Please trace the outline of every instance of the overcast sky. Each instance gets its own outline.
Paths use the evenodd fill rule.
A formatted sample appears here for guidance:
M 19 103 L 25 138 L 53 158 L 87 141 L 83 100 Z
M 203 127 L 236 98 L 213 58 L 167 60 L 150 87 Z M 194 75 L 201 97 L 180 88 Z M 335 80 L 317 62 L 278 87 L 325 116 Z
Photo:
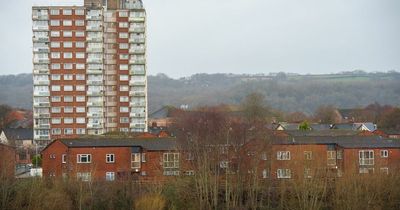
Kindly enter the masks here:
M 329 73 L 359 69 L 370 71 L 400 70 L 400 0 L 394 0 L 197 0 L 144 0 L 148 16 L 148 70 L 150 74 L 164 73 L 172 77 L 188 76 L 195 73 L 266 73 L 279 71 L 301 73 Z M 0 7 L 1 44 L 0 51 L 0 74 L 30 73 L 32 68 L 31 19 L 31 5 L 36 5 L 62 2 L 69 4 L 73 3 L 80 5 L 82 1 L 76 0 L 11 0 Z

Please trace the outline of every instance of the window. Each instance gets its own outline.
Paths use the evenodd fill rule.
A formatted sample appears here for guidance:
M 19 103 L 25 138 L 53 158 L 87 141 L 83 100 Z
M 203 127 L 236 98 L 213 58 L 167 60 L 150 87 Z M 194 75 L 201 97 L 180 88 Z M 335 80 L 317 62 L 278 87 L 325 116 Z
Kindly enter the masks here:
M 79 95 L 77 96 L 76 97 L 76 102 L 85 102 L 86 100 L 85 101 L 85 96 Z M 77 110 L 78 112 L 78 109 Z
M 120 111 L 121 113 L 125 113 L 129 112 L 129 107 L 120 107 Z
M 311 171 L 311 169 L 309 168 L 305 168 L 304 171 L 304 178 L 312 178 Z
M 179 157 L 179 153 L 164 153 L 163 156 L 163 163 L 164 175 L 170 176 L 171 175 L 179 175 Z
M 61 118 L 52 118 L 51 121 L 52 124 L 60 124 L 61 122 Z
M 73 113 L 73 107 L 67 106 L 69 107 L 64 107 L 64 113 Z
M 76 74 L 76 80 L 85 80 L 85 75 L 83 74 Z
M 119 34 L 119 38 L 128 38 L 129 36 L 129 34 L 128 33 L 120 32 Z
M 267 160 L 267 153 L 266 152 L 262 152 L 261 155 L 261 160 Z
M 280 179 L 284 179 L 291 178 L 291 170 L 289 169 L 278 169 L 277 172 L 277 178 Z
M 77 63 L 76 65 L 76 69 L 79 70 L 85 69 L 85 64 L 81 63 Z
M 61 135 L 61 129 L 59 128 L 53 128 L 51 132 L 52 135 Z
M 51 88 L 52 91 L 60 91 L 60 86 L 58 85 L 52 85 Z
M 306 160 L 312 160 L 312 151 L 304 151 L 304 155 Z
M 76 119 L 76 123 L 79 124 L 85 124 L 86 123 L 86 119 L 83 117 L 77 117 Z
M 120 123 L 129 123 L 129 118 L 127 117 L 121 117 L 120 119 Z
M 84 10 L 82 9 L 76 9 L 75 11 L 75 15 L 84 15 Z
M 64 102 L 73 102 L 73 96 L 64 96 Z
M 86 134 L 86 130 L 83 128 L 77 128 L 76 130 L 76 134 L 82 135 Z
M 128 28 L 129 25 L 128 22 L 119 22 L 119 28 Z
M 59 15 L 59 10 L 57 9 L 51 9 L 50 12 L 51 15 Z
M 76 58 L 80 59 L 84 59 L 85 57 L 85 53 L 81 52 L 77 52 L 76 54 Z
M 63 37 L 72 37 L 72 31 L 63 31 Z
M 363 166 L 366 165 L 374 165 L 374 151 L 372 150 L 360 150 L 359 153 L 359 165 Z
M 146 162 L 146 153 L 141 153 L 141 160 L 142 162 Z
M 71 74 L 65 74 L 64 76 L 64 80 L 73 80 L 73 75 Z
M 120 81 L 128 81 L 129 79 L 129 75 L 120 75 Z
M 130 46 L 126 43 L 120 43 L 119 46 L 120 49 L 128 49 L 129 47 Z
M 76 91 L 85 91 L 85 85 L 77 85 L 76 87 Z
M 327 151 L 327 165 L 330 166 L 335 166 L 336 164 L 336 151 L 332 150 L 334 151 Z
M 91 173 L 89 172 L 77 172 L 77 178 L 78 180 L 86 182 L 91 180 Z
M 71 59 L 73 56 L 74 55 L 70 52 L 67 52 L 63 53 L 63 58 L 67 59 Z
M 129 102 L 129 97 L 127 96 L 120 96 L 120 102 Z
M 115 172 L 106 172 L 106 181 L 114 181 L 115 179 Z
M 50 159 L 55 159 L 56 157 L 56 155 L 54 154 L 50 154 Z
M 337 159 L 339 160 L 343 159 L 343 150 L 337 150 Z
M 77 154 L 77 163 L 91 163 L 91 154 Z
M 54 113 L 60 113 L 61 112 L 61 108 L 59 107 L 51 107 L 51 112 Z
M 60 53 L 58 52 L 52 52 L 51 54 L 51 58 L 55 59 L 59 59 L 60 57 Z
M 64 91 L 73 91 L 73 86 L 71 85 L 65 85 L 64 87 Z
M 72 20 L 63 20 L 63 26 L 72 26 Z
M 121 60 L 128 60 L 129 59 L 129 55 L 127 54 L 120 54 L 119 57 Z
M 52 102 L 61 102 L 61 97 L 59 96 L 52 96 L 51 99 Z
M 60 21 L 58 20 L 51 20 L 50 23 L 51 26 L 60 26 Z
M 76 112 L 78 113 L 82 113 L 86 112 L 85 107 L 76 107 Z M 78 95 L 77 97 L 77 102 L 78 100 Z
M 267 169 L 263 169 L 262 174 L 262 178 L 265 179 L 269 177 L 269 171 Z
M 72 48 L 72 42 L 64 42 L 63 45 L 64 48 Z
M 119 11 L 119 17 L 128 17 L 128 11 Z
M 51 65 L 51 69 L 56 70 L 56 69 L 60 69 L 61 67 L 62 66 L 58 63 L 54 63 L 52 64 Z
M 76 48 L 85 48 L 85 43 L 83 42 L 76 42 L 75 45 Z
M 131 168 L 134 169 L 138 169 L 136 170 L 140 169 L 141 163 L 140 157 L 141 157 L 140 153 L 132 153 L 131 156 Z
M 70 9 L 64 9 L 63 11 L 63 15 L 72 15 L 72 10 Z
M 120 85 L 120 91 L 129 91 L 129 86 L 125 85 Z
M 73 118 L 64 118 L 64 124 L 72 124 L 73 122 Z
M 62 163 L 66 163 L 67 160 L 66 155 L 67 154 L 62 154 Z
M 380 151 L 381 157 L 382 158 L 388 158 L 388 153 L 389 155 L 388 150 L 382 150 Z
M 118 67 L 120 67 L 120 70 L 128 70 L 129 68 L 130 67 L 126 64 L 122 64 Z M 122 76 L 122 75 L 121 74 L 121 76 Z
M 277 160 L 290 160 L 290 151 L 278 151 L 277 154 Z
M 51 76 L 51 80 L 60 80 L 61 79 L 61 75 L 57 74 L 52 74 Z
M 64 66 L 63 64 L 64 69 L 65 69 L 69 70 L 73 68 L 73 64 L 71 63 L 64 63 Z
M 60 42 L 51 42 L 51 48 L 59 48 L 60 46 Z
M 51 31 L 50 36 L 53 37 L 59 37 L 60 36 L 60 32 L 58 31 Z
M 106 154 L 106 163 L 114 163 L 115 161 L 115 155 L 113 154 Z
M 381 169 L 380 167 L 380 172 L 384 174 L 388 174 L 389 173 L 388 168 L 389 167 L 382 167 Z
M 75 34 L 76 37 L 84 37 L 85 35 L 84 31 L 76 31 Z
M 64 134 L 67 135 L 72 135 L 73 133 L 73 129 L 71 128 L 65 128 L 64 130 Z

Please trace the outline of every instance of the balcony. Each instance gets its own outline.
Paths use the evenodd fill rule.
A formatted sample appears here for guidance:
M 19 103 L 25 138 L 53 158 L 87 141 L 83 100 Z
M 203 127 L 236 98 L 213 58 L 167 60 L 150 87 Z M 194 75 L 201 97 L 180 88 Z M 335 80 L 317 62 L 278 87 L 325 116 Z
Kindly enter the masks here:
M 111 80 L 105 80 L 105 85 L 117 85 L 117 81 Z
M 115 75 L 117 73 L 116 70 L 106 70 L 105 73 L 107 75 Z M 116 82 L 114 81 L 107 81 L 106 79 L 106 86 L 107 85 L 116 85 Z M 112 82 L 115 84 L 107 83 L 107 82 Z
M 87 124 L 87 128 L 89 129 L 93 128 L 94 129 L 99 129 L 103 128 L 103 125 L 101 124 Z
M 33 36 L 32 40 L 34 41 L 32 42 L 49 42 L 49 37 L 37 37 Z
M 115 54 L 118 52 L 116 51 L 118 50 L 114 49 L 105 48 L 105 53 L 108 54 Z
M 94 113 L 88 112 L 87 115 L 87 117 L 98 118 L 102 118 L 103 117 L 103 113 L 102 112 L 98 113 Z
M 146 60 L 144 59 L 130 59 L 129 62 L 129 64 L 145 64 L 146 62 Z
M 105 59 L 105 64 L 108 65 L 116 64 L 116 60 L 112 59 Z
M 48 15 L 36 14 L 34 15 L 32 15 L 32 20 L 48 20 L 49 18 L 49 16 Z
M 41 124 L 37 125 L 35 125 L 33 126 L 37 129 L 50 129 L 50 124 Z
M 106 117 L 116 117 L 117 115 L 117 113 L 115 112 L 106 112 Z
M 102 42 L 102 37 L 88 37 L 85 39 L 89 42 Z
M 102 53 L 103 52 L 103 48 L 87 48 L 86 51 L 90 53 Z
M 129 94 L 129 96 L 145 96 L 146 95 L 144 91 L 130 91 Z
M 87 102 L 87 106 L 103 106 L 103 102 L 99 101 L 101 102 Z
M 87 58 L 87 63 L 94 63 L 101 64 L 103 60 L 104 59 L 92 58 Z
M 109 28 L 109 27 L 105 29 L 105 32 L 108 33 L 116 33 L 117 32 L 116 28 Z
M 146 81 L 131 80 L 129 82 L 130 85 L 141 86 L 145 86 L 146 85 Z
M 50 61 L 49 58 L 34 58 L 33 61 L 34 64 L 49 64 Z
M 87 80 L 87 84 L 90 85 L 102 85 L 103 83 L 103 81 L 101 80 Z
M 143 37 L 138 37 L 136 38 L 129 38 L 129 43 L 137 43 L 135 44 L 141 43 L 145 43 L 145 38 Z
M 34 115 L 34 118 L 50 118 L 50 113 L 34 113 L 33 117 Z
M 33 50 L 33 52 L 44 53 L 49 53 L 50 51 L 49 47 L 34 47 Z
M 85 72 L 88 74 L 96 74 L 96 75 L 104 73 L 103 72 L 103 70 L 97 69 L 89 69 Z
M 117 123 L 106 123 L 106 127 L 108 128 L 112 128 L 117 127 Z
M 86 30 L 89 31 L 102 31 L 102 26 L 100 25 L 95 25 L 93 26 L 86 26 Z
M 100 14 L 96 15 L 86 15 L 86 20 L 102 20 L 102 15 Z
M 105 17 L 104 20 L 104 22 L 116 22 L 116 18 L 114 17 Z
M 43 91 L 39 92 L 34 92 L 34 96 L 50 96 L 50 92 L 48 91 Z
M 107 38 L 109 39 L 105 39 L 104 42 L 107 43 L 111 43 L 112 44 L 117 43 L 116 40 L 117 39 Z
M 117 95 L 116 91 L 106 91 L 105 94 L 107 96 L 116 96 Z
M 50 83 L 50 81 L 48 80 L 34 80 L 33 83 L 35 85 L 49 85 Z
M 37 25 L 35 25 L 32 27 L 33 31 L 48 31 L 49 30 L 49 26 L 47 25 L 43 26 L 45 25 L 39 25 L 41 26 Z
M 49 74 L 50 73 L 49 69 L 34 69 L 33 72 L 35 74 Z
M 50 136 L 48 135 L 35 135 L 34 138 L 34 140 L 50 140 Z
M 90 96 L 102 96 L 102 91 L 87 91 L 87 95 Z
M 129 20 L 131 22 L 144 22 L 145 21 L 145 17 L 131 17 L 130 15 Z
M 106 104 L 106 106 L 117 106 L 117 102 L 111 102 L 107 101 Z
M 146 126 L 146 124 L 144 123 L 130 123 L 130 128 L 140 128 L 144 129 Z
M 33 105 L 35 107 L 50 107 L 50 102 L 34 102 Z
M 130 48 L 129 51 L 129 53 L 134 54 L 144 54 L 145 53 L 145 49 L 139 48 Z
M 143 70 L 138 71 L 140 70 L 130 70 L 129 73 L 131 75 L 145 75 L 145 71 Z
M 146 105 L 146 103 L 142 102 L 143 103 L 137 102 L 130 102 L 129 106 L 130 105 L 132 107 L 145 107 Z
M 137 118 L 145 118 L 145 114 L 143 113 L 132 113 L 132 111 L 129 115 L 130 117 Z
M 140 33 L 144 33 L 145 31 L 145 27 L 130 27 L 129 30 L 129 32 Z

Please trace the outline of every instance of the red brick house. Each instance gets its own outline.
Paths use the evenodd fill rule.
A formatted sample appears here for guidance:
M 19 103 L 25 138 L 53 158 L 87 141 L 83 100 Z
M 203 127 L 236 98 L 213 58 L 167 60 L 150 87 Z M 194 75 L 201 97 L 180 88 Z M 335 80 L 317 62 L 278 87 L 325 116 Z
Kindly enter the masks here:
M 90 138 L 84 139 L 64 139 L 54 141 L 45 148 L 41 153 L 42 157 L 43 177 L 68 177 L 77 178 L 85 181 L 92 180 L 105 180 L 110 181 L 128 179 L 144 181 L 162 181 L 168 177 L 179 175 L 181 171 L 181 158 L 177 148 L 176 140 L 173 138 L 152 138 L 126 139 L 98 138 L 94 139 Z
M 16 162 L 15 157 L 16 159 L 16 152 L 15 147 L 14 147 L 0 143 L 0 177 L 14 177 L 15 173 L 15 168 Z

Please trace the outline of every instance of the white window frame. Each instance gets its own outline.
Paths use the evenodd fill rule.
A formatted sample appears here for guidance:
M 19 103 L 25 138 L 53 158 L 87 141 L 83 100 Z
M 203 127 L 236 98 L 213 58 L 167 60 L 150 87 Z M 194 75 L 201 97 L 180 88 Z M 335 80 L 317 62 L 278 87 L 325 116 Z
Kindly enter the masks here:
M 106 163 L 115 163 L 115 154 L 106 154 Z
M 291 159 L 290 155 L 290 151 L 278 151 L 277 154 L 277 160 L 289 160 Z
M 280 179 L 290 179 L 291 177 L 291 170 L 289 169 L 277 169 L 277 178 Z
M 381 159 L 382 158 L 388 158 L 389 154 L 389 151 L 387 150 L 380 150 Z
M 91 154 L 77 154 L 77 163 L 87 164 L 91 163 Z M 82 158 L 86 158 L 88 160 L 86 161 L 82 161 Z
M 359 150 L 359 165 L 362 166 L 370 166 L 374 165 L 374 150 Z

